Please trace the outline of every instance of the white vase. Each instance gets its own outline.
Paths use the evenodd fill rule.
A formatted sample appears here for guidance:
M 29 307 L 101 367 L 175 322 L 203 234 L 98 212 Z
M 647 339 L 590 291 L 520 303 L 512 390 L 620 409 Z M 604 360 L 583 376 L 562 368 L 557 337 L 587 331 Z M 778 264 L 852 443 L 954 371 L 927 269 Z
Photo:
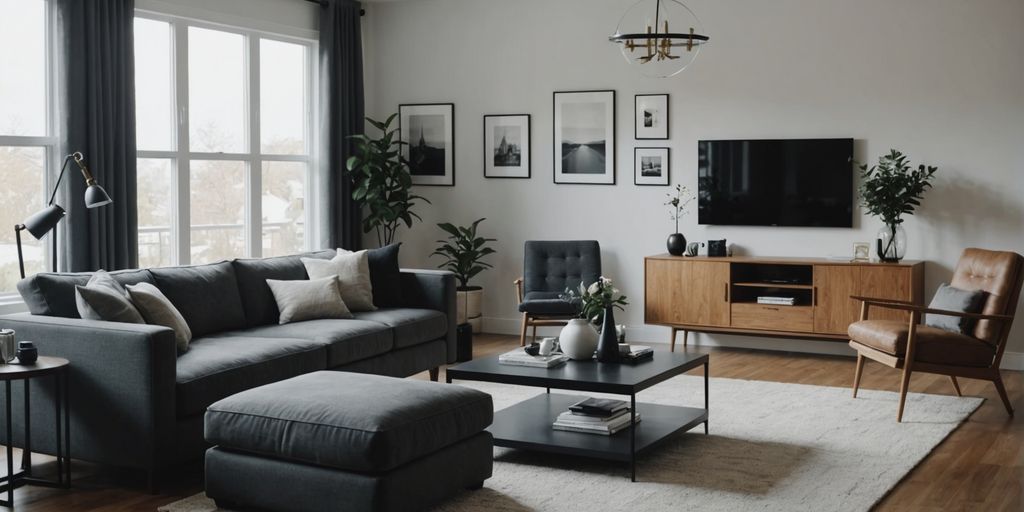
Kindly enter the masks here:
M 583 319 L 572 319 L 561 331 L 559 337 L 559 345 L 563 353 L 574 360 L 588 360 L 592 359 L 598 343 L 598 333 L 590 323 Z

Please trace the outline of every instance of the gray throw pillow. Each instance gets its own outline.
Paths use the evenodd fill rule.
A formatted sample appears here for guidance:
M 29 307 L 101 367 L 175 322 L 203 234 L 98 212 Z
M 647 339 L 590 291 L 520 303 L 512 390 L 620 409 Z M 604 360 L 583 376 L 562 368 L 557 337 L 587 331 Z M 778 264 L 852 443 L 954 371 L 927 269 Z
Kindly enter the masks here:
M 983 290 L 965 290 L 953 287 L 942 282 L 928 307 L 934 309 L 970 313 L 979 313 L 985 304 L 986 294 Z M 975 323 L 973 319 L 948 315 L 925 314 L 925 325 L 953 332 L 963 334 L 970 334 Z
M 268 279 L 267 283 L 272 292 L 280 312 L 279 324 L 284 324 L 306 320 L 323 319 L 353 318 L 353 316 L 343 300 L 336 275 L 325 278 L 312 280 L 276 280 Z
M 179 354 L 186 352 L 192 339 L 192 331 L 182 315 L 165 295 L 154 285 L 147 283 L 141 283 L 134 285 L 127 285 L 129 295 L 147 323 L 153 325 L 159 325 L 171 328 L 175 334 L 176 347 Z
M 100 270 L 91 277 L 85 286 L 75 285 L 75 299 L 78 312 L 83 319 L 131 323 L 145 323 L 144 319 L 130 300 L 124 287 L 104 271 Z
M 353 312 L 370 311 L 376 310 L 373 301 L 372 285 L 367 251 L 349 252 L 339 248 L 337 255 L 330 260 L 324 260 L 308 258 L 301 259 L 311 280 L 337 276 L 339 281 L 341 296 L 348 309 Z

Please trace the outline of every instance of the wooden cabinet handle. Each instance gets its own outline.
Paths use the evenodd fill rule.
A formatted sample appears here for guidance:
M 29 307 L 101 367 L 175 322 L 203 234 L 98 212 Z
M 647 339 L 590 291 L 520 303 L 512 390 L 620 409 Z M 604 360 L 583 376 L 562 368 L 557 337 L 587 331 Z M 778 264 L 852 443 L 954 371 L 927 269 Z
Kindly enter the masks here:
M 818 305 L 818 290 L 816 286 L 815 285 L 812 289 L 813 305 L 816 306 Z
M 724 286 L 725 284 L 724 289 L 725 292 L 724 296 L 724 300 L 725 302 L 729 302 L 729 283 L 725 281 Z

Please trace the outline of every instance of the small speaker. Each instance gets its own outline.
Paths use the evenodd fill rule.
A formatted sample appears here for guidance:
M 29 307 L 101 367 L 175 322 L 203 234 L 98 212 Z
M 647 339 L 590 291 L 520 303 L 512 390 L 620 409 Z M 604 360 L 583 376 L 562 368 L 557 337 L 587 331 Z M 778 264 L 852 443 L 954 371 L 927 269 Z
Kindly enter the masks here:
M 723 257 L 727 256 L 727 243 L 725 238 L 721 240 L 710 240 L 707 242 L 708 246 L 707 255 L 710 257 Z

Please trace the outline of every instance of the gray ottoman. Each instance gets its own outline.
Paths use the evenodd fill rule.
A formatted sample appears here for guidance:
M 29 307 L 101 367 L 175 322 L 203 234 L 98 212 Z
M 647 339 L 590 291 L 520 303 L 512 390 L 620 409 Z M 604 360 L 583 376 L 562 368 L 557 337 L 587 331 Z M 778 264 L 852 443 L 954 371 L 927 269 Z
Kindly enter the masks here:
M 485 429 L 493 420 L 493 407 L 490 395 L 459 386 L 354 373 L 321 371 L 241 392 L 211 405 L 205 415 L 205 437 L 214 447 L 207 451 L 205 461 L 206 494 L 222 507 L 296 511 L 361 510 L 386 511 L 415 510 L 429 507 L 467 488 L 477 490 L 492 473 L 493 439 Z

